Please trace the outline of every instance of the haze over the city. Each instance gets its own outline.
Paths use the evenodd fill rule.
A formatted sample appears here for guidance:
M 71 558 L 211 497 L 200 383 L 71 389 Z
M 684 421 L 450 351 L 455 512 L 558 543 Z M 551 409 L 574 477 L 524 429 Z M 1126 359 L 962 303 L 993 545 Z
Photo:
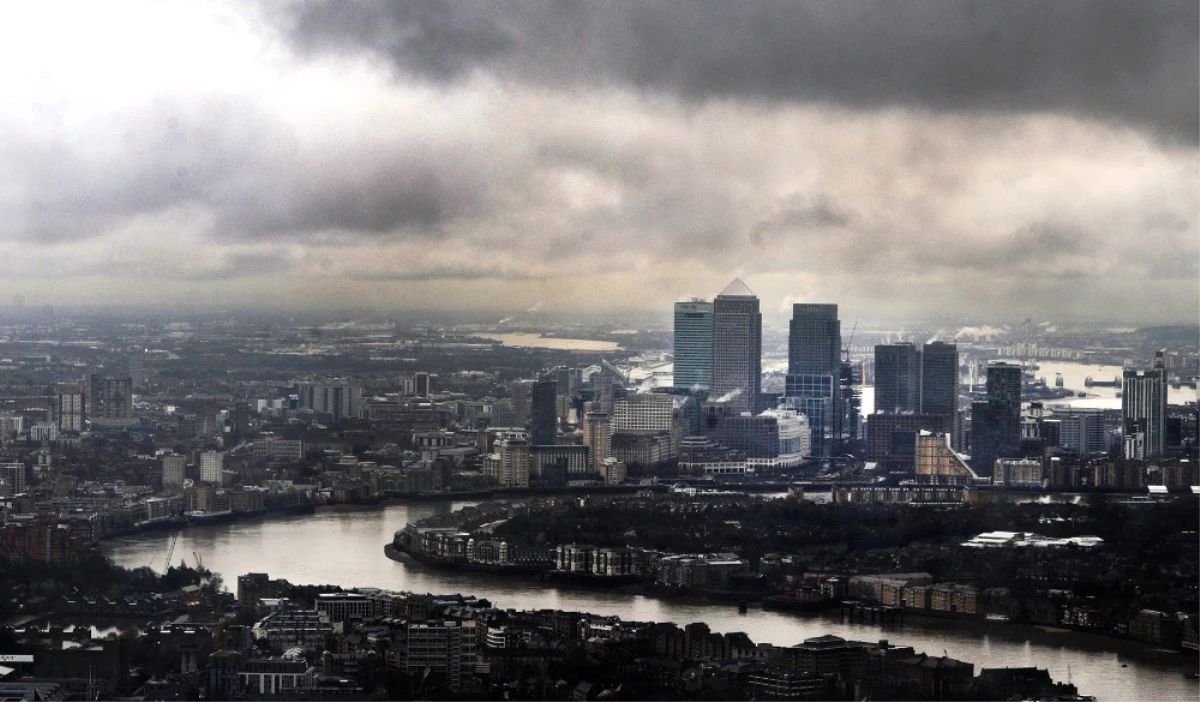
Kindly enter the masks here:
M 1194 323 L 1200 315 L 1199 13 L 1195 2 L 971 2 L 714 4 L 670 3 L 83 3 L 9 4 L 0 9 L 0 80 L 5 87 L 0 146 L 0 305 L 169 304 L 325 309 L 664 311 L 686 294 L 710 297 L 736 275 L 743 276 L 771 315 L 799 301 L 837 302 L 845 319 L 940 316 Z

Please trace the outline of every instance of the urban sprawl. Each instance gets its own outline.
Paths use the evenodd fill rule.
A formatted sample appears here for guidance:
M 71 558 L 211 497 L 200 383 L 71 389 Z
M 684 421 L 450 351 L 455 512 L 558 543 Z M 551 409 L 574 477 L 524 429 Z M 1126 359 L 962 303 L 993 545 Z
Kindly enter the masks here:
M 493 322 L 420 318 L 330 320 L 237 315 L 12 310 L 0 327 L 0 699 L 977 699 L 1083 699 L 1089 683 L 1053 679 L 1044 667 L 991 668 L 903 645 L 903 621 L 921 617 L 999 626 L 1029 624 L 1089 632 L 1169 651 L 1198 651 L 1197 382 L 1200 366 L 1196 326 L 1093 329 L 1032 321 L 997 327 L 879 329 L 855 322 L 845 329 L 836 304 L 795 304 L 785 333 L 764 325 L 758 297 L 737 278 L 714 298 L 678 301 L 671 323 L 594 319 L 566 322 L 531 314 Z M 179 534 L 189 528 L 391 502 L 451 499 L 472 505 L 410 523 L 378 552 L 406 567 L 471 572 L 564 588 L 591 588 L 877 624 L 882 634 L 870 642 L 823 635 L 785 646 L 753 641 L 744 633 L 554 609 L 519 611 L 470 595 L 292 583 L 268 573 L 214 573 L 197 553 L 176 553 Z M 118 568 L 98 550 L 103 541 L 161 530 L 166 552 L 146 569 Z

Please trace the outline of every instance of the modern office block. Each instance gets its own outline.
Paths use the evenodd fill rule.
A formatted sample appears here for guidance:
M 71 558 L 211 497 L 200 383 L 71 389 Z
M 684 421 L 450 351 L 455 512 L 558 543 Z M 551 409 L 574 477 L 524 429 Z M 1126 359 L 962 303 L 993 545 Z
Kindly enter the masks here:
M 841 363 L 841 349 L 840 324 L 837 304 L 793 304 L 793 316 L 789 324 L 788 374 L 825 374 L 838 375 Z
M 990 477 L 996 458 L 1015 458 L 1020 456 L 1021 428 L 1020 414 L 1022 373 L 1019 365 L 1004 363 L 994 363 L 987 367 L 986 400 L 972 404 L 972 423 L 971 464 L 977 474 Z
M 757 407 L 761 383 L 761 316 L 758 299 L 740 279 L 735 279 L 714 300 L 713 363 L 713 379 L 710 397 L 715 400 L 728 403 L 741 411 L 754 411 Z
M 901 413 L 918 411 L 921 403 L 921 353 L 913 344 L 909 343 L 875 345 L 875 413 Z
M 676 302 L 674 309 L 674 385 L 683 388 L 697 387 L 708 388 L 712 385 L 714 303 L 696 299 L 688 302 Z
M 530 409 L 530 442 L 534 445 L 552 445 L 556 443 L 558 420 L 557 392 L 558 384 L 554 378 L 544 378 L 533 384 L 531 392 Z
M 959 372 L 957 345 L 943 342 L 933 342 L 924 345 L 920 355 L 921 368 L 920 391 L 920 411 L 927 414 L 956 415 L 958 402 Z

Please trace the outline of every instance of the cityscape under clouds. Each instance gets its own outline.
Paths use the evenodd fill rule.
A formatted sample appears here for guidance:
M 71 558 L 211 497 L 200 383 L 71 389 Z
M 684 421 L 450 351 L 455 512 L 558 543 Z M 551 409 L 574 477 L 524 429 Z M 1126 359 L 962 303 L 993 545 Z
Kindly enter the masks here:
M 1194 1 L 1175 2 L 479 3 L 29 3 L 0 9 L 0 84 L 5 85 L 0 147 L 0 305 L 159 304 L 449 310 L 666 311 L 683 294 L 712 295 L 734 275 L 744 276 L 771 314 L 796 301 L 839 302 L 846 318 L 904 319 L 922 315 L 1192 323 L 1200 316 L 1199 12 Z

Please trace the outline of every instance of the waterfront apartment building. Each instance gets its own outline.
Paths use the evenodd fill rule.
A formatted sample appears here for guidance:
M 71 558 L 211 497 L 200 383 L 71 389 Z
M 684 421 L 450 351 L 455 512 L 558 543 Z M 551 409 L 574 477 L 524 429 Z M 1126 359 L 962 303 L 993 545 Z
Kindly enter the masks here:
M 164 455 L 162 458 L 162 480 L 164 489 L 171 488 L 182 488 L 185 479 L 186 457 L 181 455 Z
M 272 436 L 264 436 L 255 440 L 252 448 L 254 458 L 284 462 L 291 462 L 303 460 L 304 454 L 303 441 L 298 439 L 282 439 Z
M 697 298 L 689 301 L 674 303 L 674 386 L 684 388 L 698 387 L 703 388 L 711 388 L 713 364 L 714 304 Z
M 200 480 L 207 483 L 220 484 L 222 481 L 222 475 L 224 468 L 224 453 L 213 451 L 202 452 L 200 459 Z
M 528 487 L 532 464 L 529 444 L 524 435 L 515 432 L 502 435 L 496 440 L 494 453 L 487 457 L 484 462 L 484 473 L 495 480 L 500 487 Z
M 713 305 L 713 366 L 710 398 L 727 403 L 738 411 L 757 412 L 761 385 L 762 328 L 759 300 L 740 278 L 735 278 L 715 299 Z
M 554 477 L 556 468 L 561 467 L 561 479 L 567 481 L 593 472 L 589 458 L 589 450 L 587 446 L 573 445 L 536 445 L 531 447 L 531 475 L 548 480 Z

